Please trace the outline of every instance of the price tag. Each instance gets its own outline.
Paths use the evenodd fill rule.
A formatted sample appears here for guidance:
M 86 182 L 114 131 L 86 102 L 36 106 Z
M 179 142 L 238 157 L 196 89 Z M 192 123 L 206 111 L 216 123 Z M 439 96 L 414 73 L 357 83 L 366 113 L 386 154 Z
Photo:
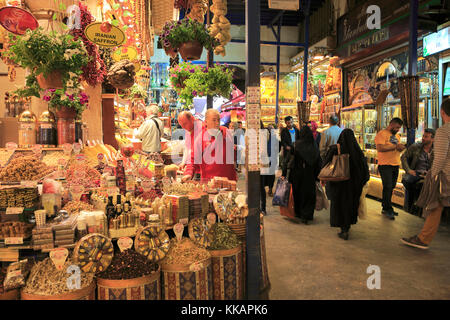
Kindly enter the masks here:
M 23 237 L 5 237 L 5 244 L 8 245 L 16 245 L 23 244 Z
M 6 148 L 10 151 L 15 151 L 18 147 L 17 143 L 13 142 L 10 142 L 6 143 Z
M 24 209 L 23 207 L 10 207 L 6 208 L 6 212 L 7 216 L 9 214 L 22 214 Z
M 85 190 L 83 186 L 79 185 L 75 185 L 71 187 L 70 186 L 70 191 L 72 198 L 72 200 L 77 201 L 79 201 L 80 200 L 82 195 L 84 194 Z
M 181 218 L 183 219 L 179 219 L 179 223 L 184 224 L 182 225 L 187 225 L 188 223 L 188 218 Z
M 184 225 L 182 223 L 178 223 L 174 225 L 173 230 L 175 234 L 178 241 L 181 241 L 183 234 L 184 229 Z
M 32 147 L 32 151 L 33 151 L 35 155 L 40 156 L 42 152 L 43 147 L 41 146 L 43 145 L 37 144 Z
M 79 143 L 74 143 L 73 145 L 73 149 L 76 154 L 78 154 L 81 150 L 81 144 Z
M 77 154 L 75 157 L 76 160 L 80 162 L 86 161 L 86 155 L 82 154 Z
M 207 220 L 210 226 L 214 225 L 216 222 L 216 214 L 214 213 L 209 213 L 207 216 Z
M 121 251 L 122 252 L 128 249 L 131 249 L 133 245 L 133 239 L 132 239 L 129 237 L 122 237 L 118 239 L 117 243 Z
M 100 161 L 103 161 L 105 157 L 104 156 L 102 153 L 98 153 L 97 155 L 97 159 Z
M 68 250 L 65 248 L 58 248 L 50 251 L 49 255 L 57 270 L 63 270 L 64 265 L 66 260 L 68 256 Z
M 64 152 L 66 155 L 70 155 L 72 151 L 73 147 L 72 144 L 66 143 L 62 146 Z
M 38 183 L 38 181 L 21 181 L 20 185 L 28 188 L 32 188 L 37 187 Z
M 114 172 L 113 168 L 108 166 L 109 167 L 105 167 L 103 171 L 104 174 L 107 174 L 112 176 L 113 174 L 114 176 Z
M 67 164 L 67 160 L 63 158 L 59 158 L 61 159 L 58 159 L 58 165 L 63 166 L 65 167 Z
M 199 262 L 195 262 L 191 264 L 189 268 L 191 272 L 197 272 L 203 269 L 203 263 Z

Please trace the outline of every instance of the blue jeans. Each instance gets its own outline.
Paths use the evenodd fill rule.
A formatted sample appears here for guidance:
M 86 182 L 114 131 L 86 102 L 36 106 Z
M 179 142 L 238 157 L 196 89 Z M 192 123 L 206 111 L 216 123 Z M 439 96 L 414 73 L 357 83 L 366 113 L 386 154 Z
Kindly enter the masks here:
M 382 207 L 384 211 L 392 212 L 393 210 L 391 199 L 392 197 L 393 191 L 396 185 L 399 172 L 399 166 L 379 165 L 378 168 L 381 176 L 383 189 L 382 194 Z

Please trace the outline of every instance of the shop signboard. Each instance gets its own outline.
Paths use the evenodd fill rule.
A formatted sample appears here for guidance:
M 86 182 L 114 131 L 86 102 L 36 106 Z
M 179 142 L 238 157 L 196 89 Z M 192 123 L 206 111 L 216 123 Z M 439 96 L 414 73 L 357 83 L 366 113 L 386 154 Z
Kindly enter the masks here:
M 129 46 L 127 47 L 121 47 L 114 51 L 112 56 L 114 61 L 118 62 L 122 60 L 128 60 L 133 61 L 137 59 L 138 53 L 137 49 L 135 47 Z M 135 68 L 136 70 L 136 66 L 135 64 Z
M 299 10 L 299 1 L 297 0 L 269 0 L 268 2 L 270 10 L 271 9 L 286 10 L 290 10 L 295 11 Z
M 122 45 L 126 40 L 125 33 L 121 29 L 106 22 L 97 22 L 89 24 L 86 28 L 84 32 L 88 40 L 100 46 L 107 47 L 116 47 Z
M 423 56 L 425 57 L 442 51 L 446 50 L 450 48 L 450 26 L 435 33 L 428 35 L 423 38 Z

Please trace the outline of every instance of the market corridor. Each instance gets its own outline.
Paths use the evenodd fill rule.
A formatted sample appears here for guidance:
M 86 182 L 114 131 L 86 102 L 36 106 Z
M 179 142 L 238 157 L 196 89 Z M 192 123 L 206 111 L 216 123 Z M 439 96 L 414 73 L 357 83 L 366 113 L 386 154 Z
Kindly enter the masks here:
M 337 237 L 338 229 L 329 227 L 329 210 L 316 212 L 312 223 L 307 225 L 296 223 L 280 215 L 279 208 L 270 206 L 272 198 L 268 198 L 268 215 L 264 218 L 268 266 L 271 285 L 269 296 L 270 300 L 287 299 L 304 300 L 315 299 L 450 299 L 450 227 L 442 224 L 428 251 L 405 246 L 400 241 L 400 237 L 412 235 L 421 229 L 424 220 L 396 208 L 399 214 L 395 221 L 391 221 L 380 215 L 381 203 L 368 198 L 368 218 L 360 221 L 350 229 L 350 239 L 345 241 Z M 369 276 L 366 269 L 370 265 L 378 265 L 381 270 L 381 289 L 368 290 L 366 282 Z

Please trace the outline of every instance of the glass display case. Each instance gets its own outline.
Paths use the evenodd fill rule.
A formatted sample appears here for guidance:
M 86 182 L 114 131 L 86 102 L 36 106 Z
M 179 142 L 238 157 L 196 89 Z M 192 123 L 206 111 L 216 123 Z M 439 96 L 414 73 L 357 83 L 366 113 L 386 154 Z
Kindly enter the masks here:
M 374 105 L 361 105 L 363 106 L 351 107 L 353 106 L 347 107 L 342 109 L 341 116 L 341 126 L 344 128 L 349 128 L 353 130 L 356 138 L 360 146 L 363 151 L 367 150 L 376 149 L 375 142 L 377 118 L 377 111 Z

